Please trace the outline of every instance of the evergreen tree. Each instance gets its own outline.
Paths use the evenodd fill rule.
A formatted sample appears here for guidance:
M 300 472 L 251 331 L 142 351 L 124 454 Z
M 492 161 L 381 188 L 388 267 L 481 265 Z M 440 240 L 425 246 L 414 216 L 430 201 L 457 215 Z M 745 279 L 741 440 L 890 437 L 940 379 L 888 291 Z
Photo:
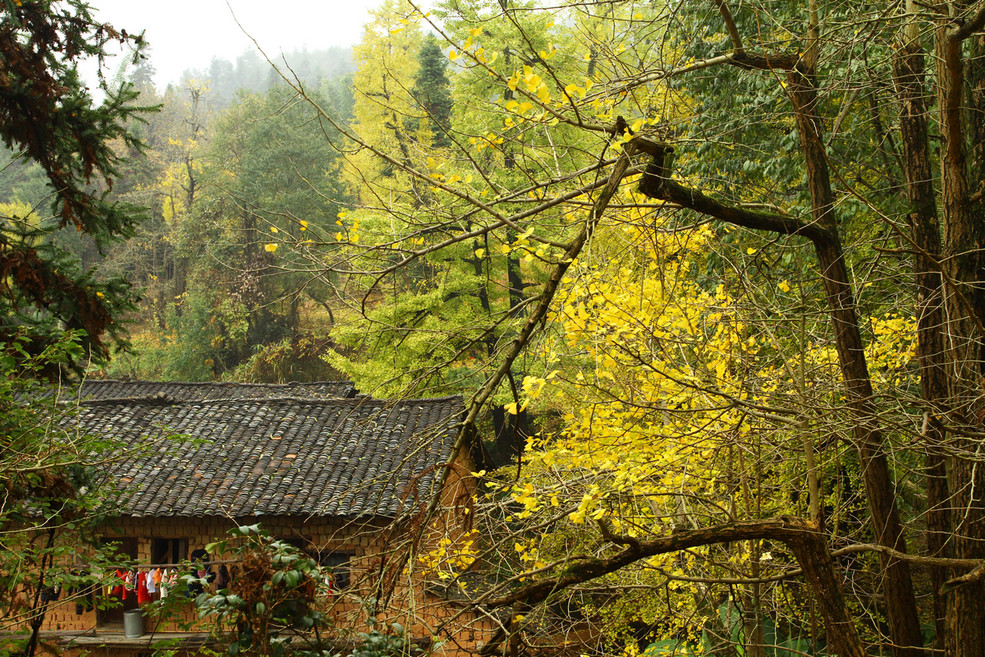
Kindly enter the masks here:
M 446 71 L 446 58 L 434 36 L 429 34 L 423 41 L 418 57 L 419 65 L 412 92 L 414 97 L 426 115 L 426 120 L 433 137 L 433 145 L 437 147 L 448 147 L 451 142 L 448 133 L 451 121 L 452 100 L 450 90 L 450 84 Z
M 107 98 L 97 106 L 78 73 L 76 64 L 84 58 L 104 58 L 109 41 L 131 43 L 139 49 L 143 40 L 94 20 L 87 5 L 80 0 L 57 2 L 7 2 L 0 6 L 0 58 L 4 69 L 0 81 L 0 140 L 21 160 L 38 162 L 51 186 L 51 219 L 39 227 L 10 212 L 0 218 L 0 343 L 11 345 L 15 335 L 29 335 L 27 352 L 40 353 L 60 328 L 81 331 L 86 351 L 98 360 L 109 353 L 103 336 L 121 339 L 116 316 L 128 304 L 128 285 L 121 279 L 99 282 L 89 273 L 83 272 L 68 254 L 52 246 L 46 238 L 52 231 L 70 226 L 104 246 L 118 236 L 129 234 L 142 214 L 137 208 L 115 201 L 109 193 L 120 161 L 112 143 L 123 143 L 125 152 L 142 149 L 129 122 L 146 109 L 135 105 L 137 94 L 129 82 L 115 89 L 102 76 L 98 85 Z

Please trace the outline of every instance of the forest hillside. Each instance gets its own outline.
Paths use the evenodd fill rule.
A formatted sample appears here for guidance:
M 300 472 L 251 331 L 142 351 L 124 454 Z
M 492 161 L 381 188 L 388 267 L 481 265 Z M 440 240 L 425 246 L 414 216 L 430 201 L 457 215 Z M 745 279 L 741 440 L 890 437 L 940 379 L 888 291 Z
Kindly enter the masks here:
M 500 623 L 483 654 L 635 654 L 985 656 L 985 474 L 980 453 L 985 422 L 985 64 L 985 2 L 858 4 L 838 0 L 561 3 L 446 0 L 424 12 L 407 0 L 384 0 L 353 49 L 300 52 L 289 68 L 248 53 L 235 62 L 217 61 L 158 91 L 140 59 L 116 72 L 118 131 L 104 134 L 111 180 L 86 180 L 99 198 L 145 209 L 108 226 L 106 241 L 66 204 L 39 146 L 19 132 L 4 132 L 9 162 L 0 172 L 4 244 L 43 245 L 76 262 L 102 296 L 120 300 L 100 326 L 52 314 L 52 303 L 26 307 L 9 282 L 5 331 L 12 345 L 19 312 L 38 324 L 78 327 L 94 357 L 78 368 L 93 377 L 266 382 L 352 380 L 361 392 L 383 399 L 462 394 L 468 402 L 455 449 L 485 444 L 474 536 L 464 547 L 405 557 Z

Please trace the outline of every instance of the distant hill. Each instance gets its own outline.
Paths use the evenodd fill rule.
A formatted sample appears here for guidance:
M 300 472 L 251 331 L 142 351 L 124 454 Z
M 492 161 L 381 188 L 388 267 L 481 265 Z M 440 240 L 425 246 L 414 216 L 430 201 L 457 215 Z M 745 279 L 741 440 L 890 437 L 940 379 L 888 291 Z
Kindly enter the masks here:
M 182 74 L 180 82 L 184 83 L 190 80 L 209 80 L 209 102 L 217 110 L 231 105 L 238 91 L 243 90 L 264 93 L 280 78 L 267 61 L 254 50 L 249 50 L 236 58 L 235 62 L 215 57 L 207 68 L 189 69 Z M 306 86 L 319 89 L 324 82 L 339 79 L 356 71 L 350 47 L 333 47 L 319 50 L 300 49 L 277 57 L 274 63 L 289 76 L 293 74 Z

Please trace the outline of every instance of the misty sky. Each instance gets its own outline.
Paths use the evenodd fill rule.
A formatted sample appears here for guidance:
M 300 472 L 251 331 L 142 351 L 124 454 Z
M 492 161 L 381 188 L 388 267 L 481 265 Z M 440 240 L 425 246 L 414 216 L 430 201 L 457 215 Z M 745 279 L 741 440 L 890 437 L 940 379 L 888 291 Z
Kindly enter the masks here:
M 245 31 L 254 37 L 271 58 L 306 46 L 310 49 L 356 45 L 362 38 L 363 26 L 370 18 L 369 11 L 379 6 L 382 0 L 228 0 L 146 0 L 90 0 L 97 19 L 134 34 L 144 30 L 151 45 L 151 59 L 157 71 L 155 81 L 159 88 L 176 81 L 185 69 L 207 67 L 214 56 L 233 60 L 253 45 Z M 118 62 L 113 62 L 109 68 L 110 75 Z

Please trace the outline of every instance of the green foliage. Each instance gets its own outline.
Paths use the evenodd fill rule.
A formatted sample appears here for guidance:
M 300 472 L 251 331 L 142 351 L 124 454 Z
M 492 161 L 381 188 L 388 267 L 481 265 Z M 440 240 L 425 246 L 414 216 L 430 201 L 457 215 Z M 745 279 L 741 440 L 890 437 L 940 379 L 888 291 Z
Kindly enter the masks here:
M 131 353 L 119 355 L 106 369 L 111 376 L 151 377 L 166 380 L 205 381 L 214 380 L 245 357 L 241 350 L 248 328 L 248 311 L 235 300 L 212 290 L 201 289 L 196 285 L 184 295 L 181 313 L 174 308 L 167 310 L 166 323 L 171 329 L 167 332 L 144 332 L 134 336 L 135 350 Z
M 301 657 L 342 657 L 335 647 L 337 637 L 329 632 L 333 629 L 330 619 L 319 609 L 319 600 L 330 596 L 330 571 L 315 560 L 289 544 L 272 538 L 258 524 L 231 529 L 229 539 L 220 540 L 205 547 L 209 553 L 226 555 L 238 559 L 239 571 L 228 588 L 212 593 L 201 593 L 195 600 L 199 618 L 214 622 L 219 635 L 230 637 L 224 651 L 228 655 L 279 657 L 292 654 Z M 375 617 L 368 618 L 370 630 L 353 636 L 356 646 L 346 657 L 393 657 L 408 653 L 408 644 L 401 626 L 393 624 L 391 633 L 380 632 Z M 190 575 L 185 577 L 187 585 L 204 584 Z M 223 633 L 229 627 L 237 628 L 232 635 Z
M 367 632 L 359 633 L 356 636 L 357 647 L 349 653 L 346 657 L 392 657 L 409 654 L 409 646 L 402 626 L 398 623 L 391 624 L 389 633 L 380 632 L 377 620 L 373 617 L 369 617 L 367 622 L 371 629 Z
M 207 545 L 206 550 L 211 553 L 231 554 L 240 560 L 240 573 L 228 588 L 212 593 L 202 593 L 195 600 L 199 618 L 214 620 L 220 626 L 236 626 L 237 630 L 225 651 L 230 655 L 258 655 L 277 657 L 288 654 L 320 656 L 325 653 L 317 644 L 319 630 L 327 620 L 314 606 L 316 597 L 327 578 L 315 561 L 288 544 L 273 539 L 257 525 L 239 527 L 230 531 L 232 538 Z M 291 647 L 290 641 L 302 639 L 311 646 L 303 648 Z M 185 582 L 191 585 L 194 578 L 188 575 Z
M 0 171 L 0 190 L 4 190 L 7 202 L 14 202 L 25 203 L 32 208 L 39 208 L 44 206 L 46 200 L 50 195 L 49 183 L 40 164 L 29 160 L 2 146 L 0 150 L 0 162 L 6 163 Z
M 337 370 L 329 365 L 322 356 L 332 348 L 332 341 L 327 338 L 320 338 L 312 334 L 304 334 L 262 347 L 233 371 L 232 378 L 239 381 L 264 382 L 274 383 L 328 381 L 341 380 L 345 377 Z
M 168 89 L 163 112 L 147 124 L 154 165 L 147 171 L 133 171 L 128 194 L 155 201 L 154 216 L 135 237 L 113 253 L 109 267 L 129 273 L 146 291 L 133 337 L 138 354 L 122 357 L 107 370 L 112 374 L 199 380 L 242 376 L 274 380 L 305 370 L 326 372 L 329 368 L 320 361 L 304 363 L 310 348 L 282 349 L 283 345 L 325 340 L 322 325 L 301 328 L 302 317 L 320 317 L 323 311 L 331 324 L 335 279 L 300 256 L 323 244 L 334 234 L 336 215 L 348 196 L 340 183 L 339 156 L 329 140 L 336 130 L 281 83 L 271 85 L 265 94 L 240 93 L 235 103 L 218 114 L 212 111 L 210 82 L 189 81 L 184 89 Z M 345 114 L 352 95 L 337 81 L 324 82 L 330 98 L 311 93 L 311 101 Z
M 450 92 L 450 84 L 446 72 L 447 60 L 435 37 L 429 34 L 422 43 L 419 54 L 419 67 L 414 79 L 412 94 L 415 100 L 425 114 L 424 122 L 429 128 L 434 146 L 440 148 L 450 146 L 451 140 L 447 133 L 451 126 L 452 100 Z
M 6 493 L 0 519 L 0 623 L 30 630 L 28 635 L 12 649 L 8 644 L 0 654 L 34 655 L 40 629 L 51 600 L 48 596 L 53 589 L 72 591 L 95 604 L 91 594 L 100 583 L 97 573 L 119 563 L 112 547 L 94 544 L 108 493 L 103 481 L 103 454 L 116 453 L 122 458 L 127 449 L 105 438 L 78 433 L 72 427 L 73 409 L 58 402 L 58 391 L 39 381 L 39 377 L 78 362 L 83 350 L 79 332 L 60 332 L 40 354 L 30 353 L 34 337 L 27 331 L 0 343 L 0 485 Z M 76 559 L 85 553 L 86 567 L 80 569 Z
M 601 218 L 591 214 L 614 161 L 637 135 L 674 144 L 676 158 L 663 160 L 670 181 L 715 195 L 735 211 L 754 209 L 816 227 L 818 191 L 808 183 L 790 64 L 736 62 L 742 51 L 730 29 L 729 8 L 750 53 L 787 56 L 807 67 L 811 14 L 807 3 L 700 4 L 573 3 L 538 12 L 534 3 L 475 1 L 441 3 L 434 12 L 452 88 L 451 144 L 428 150 L 410 122 L 414 106 L 403 91 L 420 87 L 427 45 L 418 46 L 417 70 L 409 56 L 427 18 L 393 1 L 371 25 L 360 48 L 350 179 L 360 195 L 340 220 L 346 271 L 362 293 L 357 315 L 344 316 L 334 333 L 349 352 L 328 357 L 363 389 L 380 395 L 475 390 L 501 366 L 536 301 L 553 303 L 488 405 L 551 416 L 551 430 L 529 438 L 520 466 L 492 482 L 486 518 L 497 543 L 489 560 L 522 583 L 570 572 L 572 560 L 610 557 L 633 542 L 693 529 L 792 514 L 816 518 L 835 544 L 871 539 L 865 506 L 865 458 L 855 452 L 860 420 L 846 400 L 845 347 L 831 329 L 831 316 L 847 299 L 831 302 L 813 244 L 788 230 L 753 230 L 719 212 L 719 221 L 636 191 L 651 154 L 632 153 L 629 170 Z M 921 466 L 919 377 L 913 355 L 915 303 L 904 274 L 910 249 L 897 136 L 899 101 L 888 83 L 899 17 L 871 7 L 871 41 L 854 32 L 856 8 L 837 2 L 822 6 L 822 34 L 841 38 L 818 46 L 824 55 L 816 77 L 825 155 L 834 191 L 831 213 L 852 277 L 857 277 L 865 357 L 875 391 L 871 421 L 884 427 L 892 461 L 906 477 Z M 529 644 L 556 639 L 545 629 L 567 598 L 608 641 L 606 649 L 627 647 L 639 633 L 700 651 L 703 636 L 714 635 L 754 655 L 757 642 L 777 645 L 771 654 L 822 647 L 825 638 L 805 605 L 803 584 L 778 581 L 794 557 L 774 544 L 752 541 L 656 557 L 550 598 L 546 608 L 530 611 L 520 634 Z M 853 583 L 859 622 L 874 643 L 885 625 L 869 562 L 858 559 L 838 573 Z M 922 525 L 921 493 L 904 485 L 895 500 L 917 532 Z M 717 614 L 724 598 L 745 609 L 744 626 Z M 554 271 L 560 276 L 556 290 L 539 285 Z M 625 543 L 595 530 L 604 520 Z M 572 239 L 588 226 L 584 249 Z M 777 582 L 752 584 L 776 573 Z
M 130 125 L 149 109 L 135 104 L 137 94 L 129 84 L 112 89 L 102 77 L 99 85 L 106 98 L 97 105 L 75 69 L 83 58 L 104 58 L 108 41 L 131 41 L 109 25 L 94 20 L 87 5 L 79 0 L 57 2 L 5 2 L 0 9 L 0 58 L 6 63 L 0 86 L 0 141 L 18 158 L 39 164 L 50 185 L 52 221 L 28 232 L 18 226 L 23 217 L 3 215 L 0 236 L 0 270 L 6 282 L 0 293 L 0 333 L 8 338 L 21 326 L 30 327 L 34 339 L 27 351 L 37 354 L 58 337 L 52 332 L 57 325 L 82 332 L 86 354 L 98 360 L 109 355 L 104 334 L 120 342 L 123 338 L 117 316 L 128 304 L 128 288 L 122 279 L 99 284 L 90 272 L 82 271 L 69 255 L 45 239 L 57 229 L 68 227 L 91 236 L 100 247 L 131 232 L 143 215 L 139 208 L 119 201 L 109 193 L 122 161 L 116 145 L 138 152 L 143 148 Z M 34 238 L 42 239 L 43 247 L 35 245 Z M 132 40 L 139 48 L 141 39 Z
M 216 372 L 229 370 L 266 346 L 300 336 L 300 306 L 306 301 L 321 303 L 330 296 L 330 282 L 298 257 L 317 239 L 321 240 L 332 225 L 346 196 L 339 179 L 338 156 L 330 141 L 335 130 L 283 86 L 276 86 L 265 97 L 245 95 L 221 117 L 205 158 L 202 177 L 208 189 L 196 211 L 206 220 L 211 239 L 206 243 L 197 242 L 196 266 L 191 278 L 208 293 L 211 304 L 221 304 L 228 300 L 245 312 L 246 332 L 239 334 L 224 337 L 224 356 Z

